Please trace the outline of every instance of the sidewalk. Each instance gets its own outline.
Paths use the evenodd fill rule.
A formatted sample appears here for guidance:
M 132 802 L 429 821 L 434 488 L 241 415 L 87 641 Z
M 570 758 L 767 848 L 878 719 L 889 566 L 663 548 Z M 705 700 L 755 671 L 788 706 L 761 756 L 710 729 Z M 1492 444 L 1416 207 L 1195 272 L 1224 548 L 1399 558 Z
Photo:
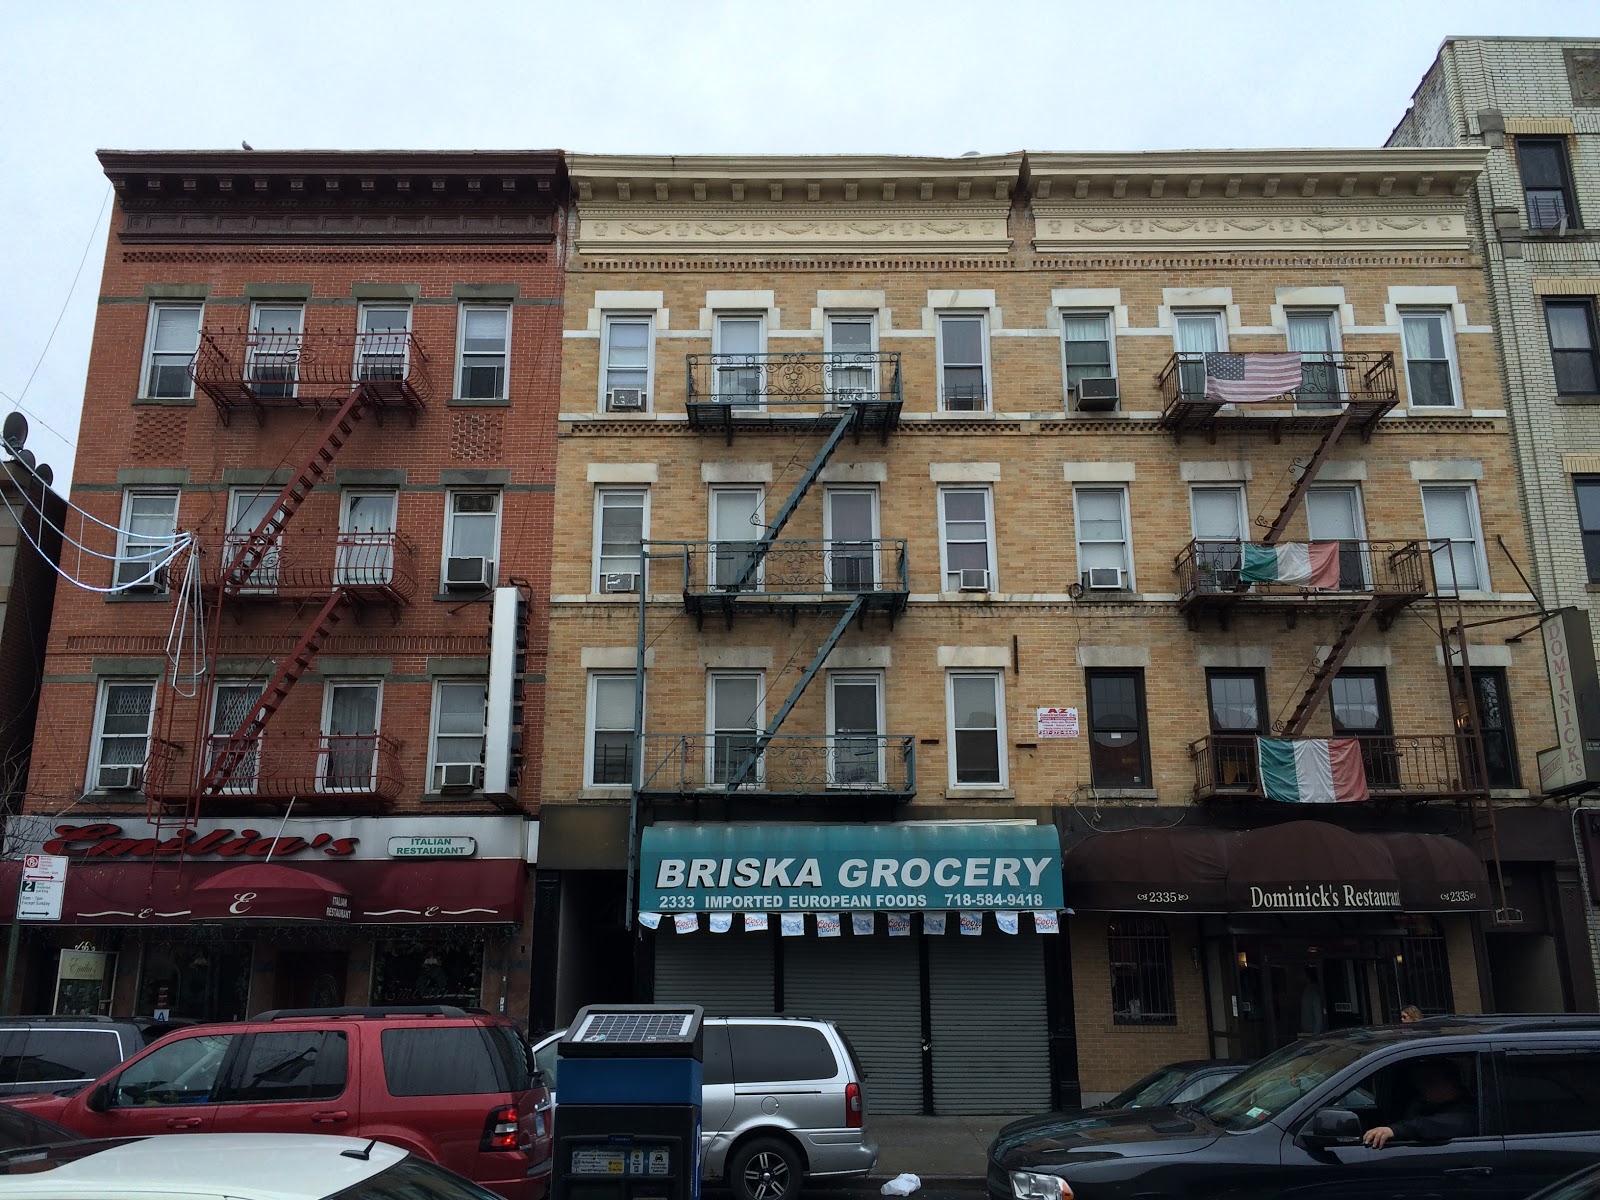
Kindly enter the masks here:
M 1016 1114 L 993 1116 L 868 1116 L 868 1130 L 879 1142 L 880 1154 L 871 1179 L 881 1181 L 906 1171 L 918 1175 L 924 1182 L 965 1183 L 981 1188 L 984 1180 L 987 1148 L 1001 1126 L 1016 1119 Z

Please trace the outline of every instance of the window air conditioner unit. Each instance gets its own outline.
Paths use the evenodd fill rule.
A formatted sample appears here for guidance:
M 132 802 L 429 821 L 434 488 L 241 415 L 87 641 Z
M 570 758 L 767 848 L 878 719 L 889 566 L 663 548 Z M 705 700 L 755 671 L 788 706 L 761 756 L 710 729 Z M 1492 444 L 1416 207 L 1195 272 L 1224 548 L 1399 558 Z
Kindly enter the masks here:
M 958 591 L 986 592 L 989 590 L 989 572 L 987 568 L 964 568 L 955 573 L 958 575 Z
M 153 562 L 147 558 L 117 561 L 115 573 L 116 587 L 126 592 L 159 592 L 166 590 L 166 569 L 164 565 L 152 573 Z
M 1115 408 L 1119 398 L 1118 382 L 1115 376 L 1087 377 L 1080 380 L 1076 386 L 1077 406 L 1080 411 L 1108 411 Z
M 446 573 L 445 580 L 447 589 L 486 589 L 492 585 L 494 573 L 494 565 L 491 561 L 481 557 L 449 557 L 446 561 Z
M 474 791 L 482 788 L 484 779 L 484 768 L 480 763 L 443 763 L 436 766 L 436 778 L 440 791 Z
M 606 394 L 606 411 L 642 411 L 645 406 L 645 391 L 641 388 L 631 387 L 609 389 Z
M 1120 567 L 1096 567 L 1085 572 L 1084 583 L 1091 590 L 1120 590 L 1124 588 L 1123 572 Z
M 639 573 L 635 572 L 607 573 L 602 580 L 604 593 L 637 593 L 639 589 Z
M 102 766 L 98 769 L 97 782 L 100 789 L 106 791 L 131 791 L 139 788 L 142 781 L 142 767 L 138 765 L 122 765 L 120 766 Z

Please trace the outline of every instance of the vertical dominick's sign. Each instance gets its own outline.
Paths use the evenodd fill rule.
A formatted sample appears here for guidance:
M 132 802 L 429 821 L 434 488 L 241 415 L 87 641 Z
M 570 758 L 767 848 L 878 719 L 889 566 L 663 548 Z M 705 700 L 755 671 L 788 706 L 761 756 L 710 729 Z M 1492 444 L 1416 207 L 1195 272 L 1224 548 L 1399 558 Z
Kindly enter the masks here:
M 1587 612 L 1569 607 L 1544 620 L 1541 630 L 1554 709 L 1557 737 L 1556 746 L 1539 752 L 1538 759 L 1542 791 L 1548 794 L 1568 793 L 1600 783 L 1600 679 L 1597 675 L 1591 629 Z

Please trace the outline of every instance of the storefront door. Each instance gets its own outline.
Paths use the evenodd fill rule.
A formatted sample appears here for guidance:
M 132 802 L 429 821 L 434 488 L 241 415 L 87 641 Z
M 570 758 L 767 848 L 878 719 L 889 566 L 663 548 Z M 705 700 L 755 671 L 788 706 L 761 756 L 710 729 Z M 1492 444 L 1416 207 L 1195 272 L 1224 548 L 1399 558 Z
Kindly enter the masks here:
M 279 951 L 274 976 L 274 1008 L 318 1008 L 342 1006 L 345 1002 L 345 989 L 349 955 L 346 951 L 320 952 Z
M 1240 993 L 1240 1024 L 1244 1057 L 1259 1057 L 1304 1036 L 1371 1023 L 1383 1019 L 1374 1008 L 1375 988 L 1380 984 L 1379 961 L 1388 961 L 1379 939 L 1339 938 L 1334 946 L 1321 939 L 1240 937 L 1236 939 Z

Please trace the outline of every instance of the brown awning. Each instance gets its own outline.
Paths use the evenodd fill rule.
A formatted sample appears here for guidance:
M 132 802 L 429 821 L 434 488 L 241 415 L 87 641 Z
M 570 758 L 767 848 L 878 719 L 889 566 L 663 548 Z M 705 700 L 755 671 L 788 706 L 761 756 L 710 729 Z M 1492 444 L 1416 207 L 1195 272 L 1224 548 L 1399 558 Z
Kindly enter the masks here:
M 1091 911 L 1158 911 L 1288 913 L 1304 912 L 1475 911 L 1491 907 L 1485 868 L 1465 845 L 1440 835 L 1409 833 L 1358 833 L 1321 821 L 1295 821 L 1239 832 L 1184 828 L 1131 830 L 1097 835 L 1073 847 L 1063 859 L 1067 905 Z

